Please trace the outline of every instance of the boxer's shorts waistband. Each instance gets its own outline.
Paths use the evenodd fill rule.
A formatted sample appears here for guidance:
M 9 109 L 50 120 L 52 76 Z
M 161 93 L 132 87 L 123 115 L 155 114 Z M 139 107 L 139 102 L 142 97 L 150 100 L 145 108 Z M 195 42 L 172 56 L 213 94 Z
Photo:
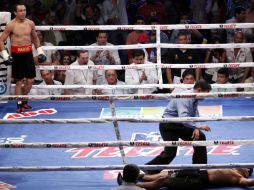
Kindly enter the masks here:
M 25 45 L 23 46 L 11 46 L 11 52 L 14 53 L 27 53 L 32 52 L 32 45 Z

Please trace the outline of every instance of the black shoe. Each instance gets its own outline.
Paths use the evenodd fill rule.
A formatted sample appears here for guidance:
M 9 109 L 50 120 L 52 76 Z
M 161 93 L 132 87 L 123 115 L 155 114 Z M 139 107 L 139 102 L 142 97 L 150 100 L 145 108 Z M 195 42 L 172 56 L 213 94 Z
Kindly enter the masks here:
M 249 177 L 250 176 L 251 176 L 253 172 L 253 168 L 248 168 Z
M 27 101 L 22 101 L 22 102 L 24 109 L 26 109 L 31 110 L 32 108 L 30 105 L 29 106 Z
M 17 111 L 15 112 L 20 113 L 21 113 L 25 112 L 25 108 L 23 107 L 23 103 L 20 101 L 18 101 L 17 104 Z
M 119 172 L 117 176 L 117 182 L 119 186 L 122 185 L 123 182 L 123 178 L 121 173 Z

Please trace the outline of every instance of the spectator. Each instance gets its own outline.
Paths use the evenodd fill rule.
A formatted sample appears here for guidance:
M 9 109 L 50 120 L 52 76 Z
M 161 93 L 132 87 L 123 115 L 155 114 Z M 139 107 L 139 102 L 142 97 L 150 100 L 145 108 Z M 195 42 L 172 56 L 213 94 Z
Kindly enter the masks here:
M 54 30 L 44 31 L 44 40 L 48 42 L 50 42 L 55 45 L 59 45 L 59 42 L 64 41 L 66 41 L 66 37 L 65 32 L 61 31 Z M 51 11 L 50 11 L 45 15 L 45 19 L 42 22 L 43 25 L 50 25 L 55 26 L 53 25 L 58 25 L 59 21 L 57 20 L 56 13 Z
M 246 11 L 245 22 L 248 23 L 254 23 L 254 0 L 249 0 L 249 7 Z M 246 42 L 251 43 L 249 42 L 254 42 L 254 29 L 252 28 L 248 29 L 251 30 L 247 35 L 246 38 Z
M 48 65 L 57 62 L 56 51 L 52 50 L 45 50 L 45 53 L 47 57 L 47 58 L 46 62 L 43 63 Z M 38 37 L 40 41 L 40 44 L 43 46 L 55 46 L 52 43 L 48 42 L 47 43 L 44 39 L 44 33 L 40 31 L 36 31 Z M 34 48 L 33 46 L 33 55 L 36 56 L 35 62 L 37 65 L 38 61 L 38 57 L 37 53 Z
M 125 83 L 119 80 L 118 81 L 117 74 L 116 70 L 105 70 L 105 74 L 106 82 L 102 85 L 125 85 Z M 98 89 L 97 92 L 98 95 L 104 95 L 119 94 L 117 95 L 122 94 L 127 94 L 128 92 L 128 90 L 122 89 Z
M 196 50 L 192 49 L 178 48 L 176 49 L 171 49 L 169 50 L 168 61 L 171 64 L 180 64 L 195 63 L 199 63 L 199 56 Z M 168 68 L 166 69 L 166 73 L 167 79 L 169 84 L 176 83 L 174 84 L 180 83 L 181 76 L 184 70 L 182 69 L 174 69 Z M 186 33 L 184 32 L 180 32 L 177 37 L 177 40 L 178 44 L 188 44 L 188 38 Z M 195 70 L 196 80 L 198 80 L 200 76 L 200 69 L 197 69 Z
M 127 14 L 129 23 L 131 24 L 135 23 L 135 17 L 137 14 L 138 8 L 145 3 L 145 0 L 128 0 L 126 6 Z
M 191 16 L 193 20 L 195 20 L 197 23 L 202 24 L 208 23 L 208 19 L 206 9 L 206 7 L 208 0 L 190 0 L 190 8 L 192 16 Z
M 105 24 L 114 25 L 128 25 L 128 20 L 126 8 L 126 2 L 122 0 L 104 0 L 102 4 L 102 9 L 101 13 Z
M 121 64 L 120 58 L 119 55 L 118 50 L 91 50 L 89 51 L 90 57 L 90 58 L 95 64 L 96 65 L 117 65 Z M 97 34 L 96 40 L 97 42 L 90 45 L 93 46 L 107 46 L 111 45 L 112 46 L 113 44 L 107 42 L 107 32 L 103 31 L 99 31 Z M 104 83 L 105 83 L 105 74 L 104 70 L 99 70 L 97 74 L 97 84 L 100 85 Z
M 146 35 L 147 37 L 146 31 L 140 30 L 135 30 L 131 32 L 130 32 L 127 37 L 126 44 L 127 45 L 137 44 L 141 42 L 139 40 L 141 35 Z M 135 19 L 135 23 L 133 24 L 138 25 L 145 25 L 145 21 L 144 17 L 140 16 L 137 16 Z M 129 64 L 133 63 L 132 62 L 132 60 L 133 50 L 128 50 L 128 56 Z
M 43 9 L 42 2 L 37 0 L 33 3 L 32 7 L 31 11 L 32 11 L 31 13 L 32 19 L 35 23 L 37 25 L 41 24 L 42 22 L 45 18 L 45 10 Z
M 43 51 L 45 52 L 47 59 L 44 63 L 41 64 L 44 64 L 48 65 L 55 64 L 56 64 L 57 60 L 56 52 L 53 50 L 47 50 Z M 44 38 L 44 34 L 40 31 L 36 31 L 38 37 L 41 45 L 44 46 L 53 46 L 53 44 L 49 42 L 45 42 Z M 33 44 L 33 53 L 35 65 L 40 65 L 38 61 L 38 55 L 36 50 Z M 41 82 L 42 80 L 40 70 L 36 69 L 36 72 L 35 83 Z
M 217 73 L 217 77 L 216 84 L 230 84 L 229 79 L 229 72 L 227 68 L 220 68 Z M 212 92 L 236 92 L 236 89 L 234 88 L 214 88 L 213 87 Z
M 157 61 L 156 49 L 154 48 L 155 49 L 151 48 L 151 49 L 142 48 L 143 52 L 144 50 L 145 56 L 145 61 L 149 61 L 149 59 L 154 60 L 149 62 L 154 62 L 155 60 Z M 142 34 L 140 35 L 138 40 L 138 44 L 144 44 L 148 43 L 149 39 L 149 37 L 147 33 Z M 148 54 L 148 49 L 151 54 L 151 58 Z M 153 59 L 152 57 L 153 55 Z
M 87 5 L 82 8 L 82 4 L 80 4 L 81 2 L 76 6 L 76 18 L 75 16 L 76 24 L 79 25 L 97 25 L 99 24 L 95 21 L 94 12 L 94 7 L 91 5 Z M 89 45 L 93 43 L 96 39 L 96 32 L 87 30 L 83 31 L 81 31 L 77 33 L 76 32 L 74 38 L 75 38 L 74 42 L 76 46 L 76 44 L 85 45 Z
M 56 7 L 54 11 L 56 14 L 56 15 L 58 22 L 59 25 L 68 25 L 72 23 L 73 23 L 74 19 L 74 14 L 75 10 L 76 2 L 75 0 L 69 0 L 67 1 L 58 1 L 56 5 Z
M 91 5 L 86 4 L 84 1 L 80 0 L 76 0 L 75 13 L 75 23 L 79 25 L 82 25 L 86 23 L 90 23 L 89 24 L 94 22 L 93 17 L 92 19 L 93 14 L 93 10 Z
M 145 68 L 141 69 L 126 69 L 125 74 L 125 83 L 128 85 L 133 85 L 152 84 L 157 84 L 158 82 L 158 77 L 157 73 L 156 68 Z M 149 62 L 145 62 L 144 57 L 145 59 L 145 54 L 143 50 L 137 49 L 139 50 L 134 50 L 133 55 L 133 64 L 153 64 Z M 130 93 L 147 94 L 148 94 L 152 93 L 156 91 L 156 88 L 141 88 L 141 87 L 137 89 L 130 89 Z
M 73 51 L 64 49 L 59 49 L 61 50 L 57 50 L 56 55 L 57 53 L 57 59 L 59 63 L 63 58 L 66 54 L 67 55 L 70 56 L 71 60 L 71 62 L 74 62 L 76 58 L 76 54 L 74 55 L 73 56 Z M 58 46 L 67 46 L 70 44 L 66 41 L 63 41 L 59 42 Z
M 208 15 L 208 23 L 225 23 L 227 16 L 227 5 L 226 0 L 213 0 L 211 1 L 207 1 L 206 10 L 206 11 Z M 224 35 L 224 33 L 222 29 L 211 29 L 211 34 L 212 36 L 216 35 L 220 36 Z
M 185 0 L 183 4 L 181 4 L 181 0 L 179 1 L 175 1 L 169 0 L 171 1 L 165 0 L 167 1 L 162 2 L 164 6 L 167 11 L 167 20 L 166 18 L 167 22 L 165 23 L 170 24 L 175 24 L 179 23 L 180 13 L 183 12 L 183 9 L 181 9 L 181 6 L 183 6 L 186 8 L 184 9 L 189 9 L 189 1 L 187 1 Z M 172 31 L 166 31 L 170 33 Z
M 170 37 L 170 43 L 177 43 L 177 37 L 179 33 L 185 32 L 187 36 L 188 40 L 188 43 L 196 44 L 207 43 L 207 37 L 204 36 L 207 35 L 204 31 L 205 30 L 199 30 L 201 31 L 194 29 L 188 29 L 186 30 L 173 30 Z M 196 24 L 196 22 L 192 20 L 191 21 L 190 13 L 188 12 L 183 12 L 182 14 L 181 12 L 179 24 Z
M 91 70 L 86 70 L 88 69 L 84 70 L 67 70 L 66 72 L 65 85 L 94 85 L 96 82 L 96 72 Z M 74 63 L 70 64 L 74 66 L 77 65 L 94 65 L 94 63 L 90 60 L 89 59 L 89 55 L 88 51 L 78 51 L 77 55 L 77 59 Z M 64 94 L 67 95 L 73 94 L 78 95 L 83 95 L 85 94 L 90 95 L 93 93 L 91 89 L 86 89 L 80 88 L 78 89 L 72 89 L 74 90 L 66 89 L 64 90 Z
M 126 1 L 120 0 L 104 0 L 102 4 L 101 13 L 101 15 L 105 23 L 105 24 L 112 25 L 128 25 L 128 20 L 126 6 Z M 117 45 L 126 43 L 125 42 L 125 40 L 127 35 L 127 31 L 115 30 L 114 32 L 114 30 L 109 33 L 109 39 L 113 44 L 117 44 Z
M 254 0 L 249 0 L 249 6 L 247 10 L 246 9 L 246 13 L 245 22 L 249 23 L 253 23 L 254 21 Z
M 195 82 L 195 70 L 193 69 L 187 69 L 183 72 L 182 76 L 181 83 L 186 84 L 194 84 Z M 189 88 L 176 88 L 171 92 L 173 93 L 177 93 L 188 90 L 192 90 Z
M 227 11 L 227 5 L 225 0 L 213 0 L 211 1 L 207 1 L 206 10 L 208 14 L 208 22 L 211 23 L 224 23 L 226 21 Z
M 67 1 L 66 2 L 66 11 L 64 15 L 63 20 L 64 25 L 70 25 L 74 24 L 75 16 L 75 12 L 76 0 L 69 0 Z
M 156 63 L 157 61 L 157 52 L 155 48 L 150 48 L 152 49 L 147 49 L 149 59 L 147 59 L 151 62 Z M 148 34 L 149 38 L 148 43 L 156 43 L 156 30 L 150 30 Z M 160 31 L 160 42 L 163 43 L 169 43 L 169 41 L 168 37 L 166 33 L 162 31 Z M 153 17 L 149 20 L 149 24 L 152 25 L 158 25 L 159 23 L 159 19 L 155 17 Z M 161 49 L 161 58 L 162 62 L 164 62 L 166 57 L 167 51 L 167 49 L 163 48 L 165 49 Z
M 206 51 L 204 63 L 226 63 L 226 51 L 225 49 L 221 49 L 217 48 L 219 49 L 206 49 Z M 216 82 L 217 76 L 217 74 L 218 68 L 206 68 L 203 75 L 203 79 L 207 81 L 207 82 L 211 84 Z M 220 38 L 215 36 L 212 40 L 212 43 L 215 44 L 220 44 L 221 42 Z
M 138 15 L 140 15 L 144 17 L 145 18 L 145 22 L 148 22 L 151 17 L 158 17 L 160 21 L 160 24 L 165 24 L 166 22 L 166 11 L 164 7 L 161 3 L 156 0 L 146 0 L 146 1 L 142 6 L 138 8 Z
M 232 48 L 226 50 L 227 58 L 228 63 L 236 63 L 241 62 L 239 63 L 248 62 L 252 62 L 253 60 L 252 54 L 251 53 L 250 48 Z M 244 82 L 248 76 L 249 72 L 249 68 L 248 67 L 244 68 L 243 67 L 241 68 L 230 68 L 229 73 L 229 82 L 234 83 L 244 83 Z M 243 32 L 239 31 L 236 31 L 234 35 L 234 43 L 243 43 L 244 36 Z
M 252 67 L 251 70 L 251 77 L 247 78 L 245 81 L 245 83 L 254 83 L 254 67 Z M 254 91 L 254 87 L 250 87 L 248 88 L 243 89 L 246 91 Z
M 49 85 L 62 85 L 62 83 L 58 81 L 54 80 L 53 79 L 53 72 L 48 70 L 41 70 L 40 73 L 43 80 L 39 85 L 44 85 L 42 86 Z M 63 90 L 61 89 L 56 89 L 46 88 L 48 89 L 40 88 L 42 89 L 40 89 L 35 90 L 34 88 L 30 94 L 43 95 L 61 95 L 63 94 Z
M 226 23 L 244 23 L 246 19 L 246 9 L 243 7 L 236 7 L 235 10 L 234 17 L 233 17 L 226 21 Z M 238 30 L 240 29 L 228 29 L 226 30 L 227 36 L 227 42 L 229 43 L 233 43 L 234 41 L 234 37 L 236 30 L 240 31 Z M 241 30 L 244 34 L 246 36 L 251 35 L 251 29 L 247 29 L 248 28 L 244 29 L 241 29 Z
M 104 23 L 103 19 L 101 15 L 101 8 L 100 10 L 101 5 L 98 4 L 94 6 L 94 21 L 100 25 L 103 25 Z
M 237 7 L 248 7 L 248 0 L 227 0 L 227 12 L 228 18 L 230 18 L 234 16 L 236 6 Z
M 146 49 L 145 50 L 145 54 L 146 60 L 147 60 L 153 63 L 157 63 L 157 49 L 155 48 L 148 48 Z M 150 30 L 147 35 L 145 33 L 144 36 L 146 36 L 148 35 L 148 41 L 145 43 L 156 43 L 156 30 Z M 169 40 L 167 35 L 164 31 L 160 31 L 160 42 L 163 43 L 169 43 Z M 161 62 L 163 63 L 167 62 L 167 55 L 168 49 L 164 48 L 163 48 L 161 50 Z M 152 25 L 158 25 L 159 23 L 159 18 L 155 17 L 153 17 L 149 20 L 149 24 Z M 165 69 L 161 69 L 163 79 L 163 83 L 167 82 L 166 81 L 166 71 Z M 164 92 L 164 90 L 168 91 L 166 90 L 168 89 L 158 89 L 158 93 L 160 92 Z
M 66 71 L 67 70 L 55 70 L 54 75 L 54 79 L 61 82 L 63 84 L 65 83 Z M 60 61 L 60 64 L 63 65 L 70 65 L 71 63 L 71 56 L 69 55 L 64 55 Z

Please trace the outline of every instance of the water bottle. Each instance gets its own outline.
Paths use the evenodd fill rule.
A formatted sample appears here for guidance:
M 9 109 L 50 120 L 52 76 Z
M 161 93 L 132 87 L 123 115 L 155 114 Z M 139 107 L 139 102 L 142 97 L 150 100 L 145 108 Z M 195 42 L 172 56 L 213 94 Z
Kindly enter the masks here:
M 154 51 L 151 51 L 150 54 L 150 60 L 149 58 L 150 62 L 154 62 L 154 59 L 155 55 Z

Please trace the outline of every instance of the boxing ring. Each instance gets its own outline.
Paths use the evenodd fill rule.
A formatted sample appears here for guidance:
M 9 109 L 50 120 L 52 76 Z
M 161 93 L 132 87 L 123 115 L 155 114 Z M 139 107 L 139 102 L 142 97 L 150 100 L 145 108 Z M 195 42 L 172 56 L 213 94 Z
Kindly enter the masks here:
M 122 161 L 121 156 L 117 147 L 106 147 L 98 145 L 98 147 L 70 148 L 20 149 L 1 148 L 1 166 L 81 166 L 122 165 Z M 1 124 L 1 143 L 8 143 L 57 142 L 80 142 L 115 141 L 116 139 L 112 123 L 93 123 L 83 124 L 79 123 L 77 124 Z M 88 171 L 56 171 L 34 172 L 0 172 L 0 180 L 17 187 L 17 189 L 32 189 L 36 188 L 49 189 L 109 189 L 117 184 L 115 179 L 117 171 L 109 170 L 95 171 L 92 170 Z M 34 111 L 43 109 L 48 110 L 56 110 L 55 114 L 41 114 L 32 118 L 40 119 L 63 118 L 79 118 L 100 117 L 103 113 L 103 109 L 109 107 L 108 101 L 101 101 L 95 100 L 93 102 L 79 101 L 65 102 L 39 101 L 31 102 Z M 225 141 L 225 145 L 215 146 L 208 146 L 208 164 L 225 163 L 252 163 L 254 154 L 253 145 L 240 145 L 234 146 L 232 142 Z M 210 121 L 208 123 L 212 130 L 210 133 L 206 133 L 207 141 L 216 139 L 219 140 L 229 139 L 233 141 L 239 139 L 246 140 L 251 139 L 254 131 L 253 127 L 253 121 Z M 158 123 L 135 123 L 119 122 L 119 124 L 122 140 L 127 141 L 159 141 Z M 254 111 L 254 102 L 250 99 L 207 99 L 201 102 L 200 106 L 212 106 L 217 105 L 222 107 L 223 116 L 238 116 L 251 115 Z M 148 110 L 156 112 L 151 108 L 158 108 L 166 106 L 167 100 L 159 100 L 155 101 L 143 100 L 120 100 L 116 102 L 119 114 L 125 109 L 124 114 L 132 114 L 137 116 L 142 109 L 147 108 L 147 113 L 143 112 L 144 115 L 149 114 Z M 128 163 L 135 163 L 141 165 L 148 161 L 161 151 L 163 147 L 137 147 L 133 146 L 125 148 L 126 159 Z M 183 164 L 191 163 L 191 147 L 187 146 L 179 147 L 178 155 L 171 164 Z M 7 104 L 2 107 L 5 111 L 0 114 L 2 119 L 6 113 L 12 113 L 15 107 L 15 103 L 11 104 Z M 241 111 L 235 109 L 235 105 L 241 106 Z M 88 112 L 81 108 L 85 108 L 90 111 Z
M 254 92 L 237 92 L 235 93 L 216 93 L 193 95 L 184 94 L 132 95 L 122 97 L 114 96 L 27 96 L 1 96 L 0 101 L 7 101 L 0 104 L 1 112 L 0 129 L 0 189 L 19 189 L 23 190 L 44 189 L 80 190 L 84 189 L 95 190 L 110 189 L 116 186 L 116 176 L 125 163 L 134 163 L 144 167 L 152 167 L 142 165 L 161 152 L 164 146 L 179 146 L 177 156 L 169 166 L 153 166 L 156 168 L 160 167 L 168 169 L 191 168 L 221 168 L 244 167 L 254 167 L 253 159 L 254 155 L 253 147 L 254 103 L 253 98 Z M 212 132 L 206 132 L 207 142 L 191 142 L 187 141 L 173 142 L 163 142 L 159 134 L 158 122 L 168 122 L 160 117 L 170 98 L 193 97 L 200 97 L 206 98 L 198 104 L 202 116 L 193 120 L 200 122 L 206 121 L 211 128 Z M 208 153 L 208 165 L 191 165 L 192 151 L 192 145 L 202 145 L 207 145 Z M 172 26 L 133 26 L 128 28 L 124 26 L 92 26 L 88 29 L 127 29 L 131 30 L 136 28 L 143 29 L 156 29 L 158 36 L 160 29 L 168 29 Z M 16 106 L 15 99 L 30 99 L 33 110 L 19 114 L 13 112 Z M 159 39 L 155 45 L 150 44 L 122 46 L 115 46 L 119 49 L 133 49 L 139 47 L 145 48 L 152 47 L 182 47 L 178 44 L 160 44 Z M 235 64 L 224 63 L 220 64 L 189 64 L 183 65 L 189 68 L 236 67 Z M 199 45 L 195 48 L 226 47 L 230 46 L 253 47 L 253 44 L 215 44 Z M 80 67 L 97 70 L 110 68 L 119 69 L 133 68 L 134 66 L 95 66 L 88 67 L 84 66 Z M 42 30 L 50 30 L 73 29 L 79 30 L 82 28 L 67 26 L 51 27 L 37 26 Z M 49 69 L 53 70 L 76 69 L 69 66 L 37 66 L 38 69 Z M 157 48 L 158 58 L 156 68 L 177 67 L 177 65 L 164 64 L 160 63 L 160 48 Z M 94 49 L 99 47 L 63 47 L 44 47 L 48 49 Z M 222 87 L 253 87 L 253 84 L 230 84 Z M 183 88 L 187 85 L 163 85 L 161 78 L 159 84 L 151 86 L 170 87 L 179 86 Z M 254 66 L 254 63 L 237 63 L 237 67 L 247 67 Z M 189 121 L 193 118 L 176 118 L 180 121 Z M 218 25 L 204 25 L 203 27 L 218 28 Z M 118 88 L 131 88 L 136 86 L 126 86 L 118 86 Z M 61 88 L 55 85 L 41 88 Z M 85 88 L 98 88 L 94 86 L 77 86 Z M 100 88 L 116 88 L 116 87 L 101 86 Z M 240 188 L 216 188 L 220 189 L 242 189 Z M 116 48 L 115 47 L 100 47 L 104 49 Z M 178 27 L 186 28 L 186 24 Z M 144 64 L 136 67 L 146 67 Z M 75 86 L 64 86 L 70 88 Z

